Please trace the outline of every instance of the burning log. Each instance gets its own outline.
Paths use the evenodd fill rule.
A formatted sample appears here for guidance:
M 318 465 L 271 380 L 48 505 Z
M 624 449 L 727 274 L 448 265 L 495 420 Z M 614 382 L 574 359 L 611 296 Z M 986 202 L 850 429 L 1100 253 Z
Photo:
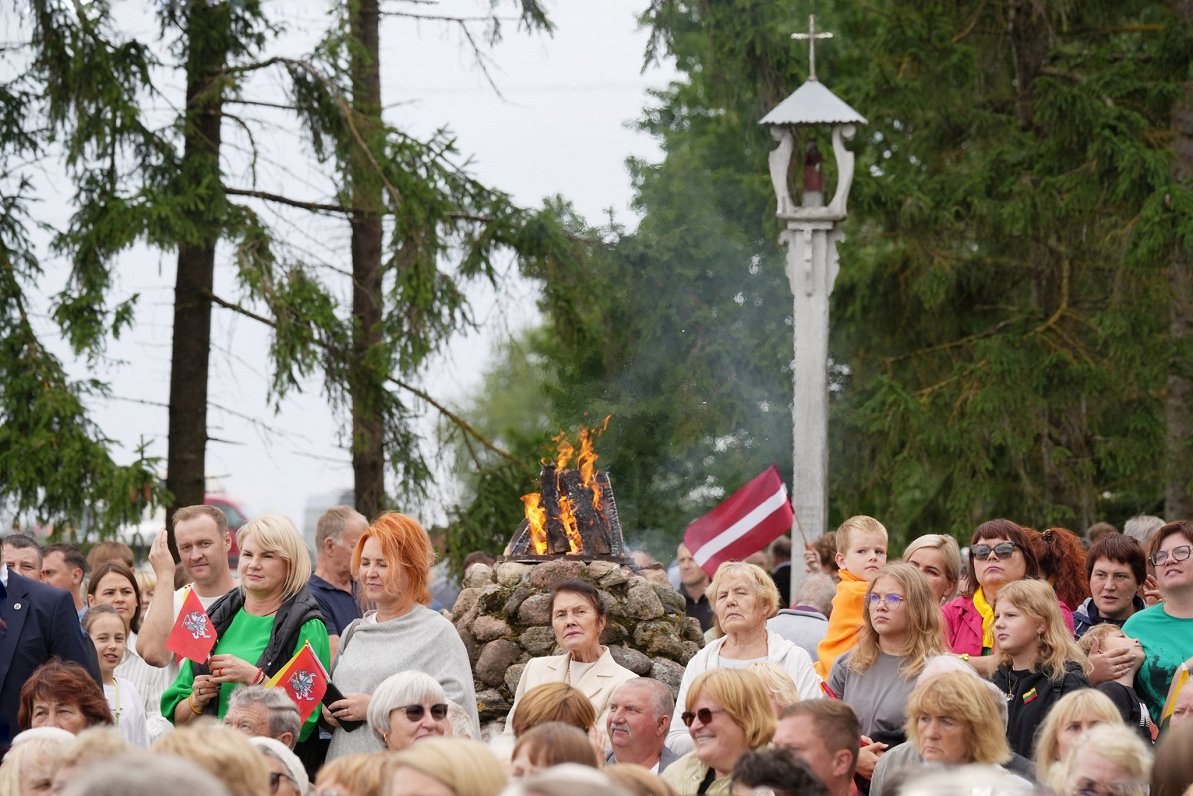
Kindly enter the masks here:
M 547 554 L 567 554 L 573 550 L 568 538 L 563 519 L 563 508 L 561 504 L 559 482 L 555 464 L 545 464 L 542 469 L 540 478 L 542 501 L 546 514 L 545 522 Z
M 584 541 L 584 552 L 595 554 L 610 554 L 611 548 L 607 520 L 597 504 L 597 493 L 583 484 L 580 471 L 575 470 L 565 470 L 560 475 L 560 486 L 567 498 L 572 510 L 579 536 Z

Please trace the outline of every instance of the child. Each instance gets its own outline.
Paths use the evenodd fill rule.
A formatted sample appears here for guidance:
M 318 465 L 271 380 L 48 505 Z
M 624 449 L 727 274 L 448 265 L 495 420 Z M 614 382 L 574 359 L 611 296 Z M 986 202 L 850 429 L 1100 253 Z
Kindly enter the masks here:
M 89 609 L 82 622 L 83 626 L 96 648 L 102 677 L 104 694 L 111 710 L 115 725 L 132 745 L 148 749 L 149 741 L 147 722 L 142 699 L 133 684 L 122 677 L 118 677 L 113 673 L 125 656 L 129 628 L 124 617 L 109 605 L 98 605 Z
M 1028 579 L 1009 583 L 1000 590 L 994 605 L 994 655 L 998 667 L 990 680 L 1008 696 L 1007 738 L 1014 753 L 1028 758 L 1032 757 L 1034 735 L 1052 707 L 1066 693 L 1091 686 L 1085 674 L 1089 671 L 1088 661 L 1064 623 L 1055 593 L 1046 581 Z
M 879 521 L 869 516 L 858 515 L 845 520 L 835 533 L 837 548 L 836 560 L 840 577 L 825 637 L 817 646 L 818 660 L 815 667 L 821 679 L 827 679 L 836 658 L 856 645 L 863 624 L 864 599 L 870 583 L 886 563 L 887 531 Z
M 1132 650 L 1131 666 L 1116 679 L 1098 683 L 1095 687 L 1112 700 L 1127 726 L 1137 729 L 1143 739 L 1152 744 L 1158 735 L 1158 729 L 1152 722 L 1148 711 L 1133 687 L 1135 677 L 1143 662 L 1144 654 L 1140 642 L 1125 635 L 1118 625 L 1107 622 L 1090 627 L 1077 643 L 1087 656 L 1100 651 L 1112 651 L 1126 648 Z

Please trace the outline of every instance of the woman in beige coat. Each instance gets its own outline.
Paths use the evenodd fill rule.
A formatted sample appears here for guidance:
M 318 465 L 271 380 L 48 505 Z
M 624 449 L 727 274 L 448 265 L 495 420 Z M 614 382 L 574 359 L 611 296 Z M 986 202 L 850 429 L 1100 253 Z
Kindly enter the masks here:
M 517 711 L 519 701 L 528 690 L 543 683 L 564 682 L 581 691 L 592 703 L 598 717 L 596 727 L 603 728 L 606 724 L 609 701 L 614 690 L 622 683 L 638 675 L 615 662 L 608 649 L 599 643 L 606 621 L 605 608 L 596 588 L 586 581 L 570 580 L 560 584 L 552 590 L 550 600 L 551 624 L 559 647 L 565 650 L 565 654 L 531 659 L 524 669 L 518 684 L 510 717 Z M 507 720 L 505 731 L 512 734 L 512 720 Z

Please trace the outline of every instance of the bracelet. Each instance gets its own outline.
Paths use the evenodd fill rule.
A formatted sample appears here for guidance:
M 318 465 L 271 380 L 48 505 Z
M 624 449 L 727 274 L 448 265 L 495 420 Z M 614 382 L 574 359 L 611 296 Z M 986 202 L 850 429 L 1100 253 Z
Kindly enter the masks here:
M 196 708 L 196 704 L 194 700 L 194 696 L 193 692 L 187 699 L 188 706 L 192 713 L 197 716 L 203 714 L 203 709 L 199 708 L 199 709 Z
M 253 685 L 261 685 L 267 678 L 262 668 L 258 667 L 257 670 L 257 676 L 253 682 Z
M 961 661 L 968 663 L 970 660 L 970 654 L 966 653 L 962 653 L 957 656 Z

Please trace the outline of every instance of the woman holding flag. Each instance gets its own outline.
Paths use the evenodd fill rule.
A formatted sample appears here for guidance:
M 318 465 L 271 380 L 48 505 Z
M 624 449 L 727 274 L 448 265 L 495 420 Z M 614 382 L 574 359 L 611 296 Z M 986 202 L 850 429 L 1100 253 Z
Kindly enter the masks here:
M 280 515 L 266 515 L 246 523 L 238 533 L 240 586 L 212 603 L 207 613 L 218 640 L 206 664 L 184 659 L 176 681 L 162 694 L 162 713 L 180 727 L 204 715 L 224 717 L 232 691 L 241 685 L 262 684 L 279 673 L 308 644 L 325 672 L 329 664 L 330 651 L 327 631 L 319 606 L 306 588 L 311 572 L 310 558 L 302 538 L 290 519 Z M 314 729 L 318 710 L 310 709 L 299 737 L 304 741 Z M 324 672 L 318 672 L 315 680 L 325 681 Z M 308 713 L 300 703 L 300 714 Z

